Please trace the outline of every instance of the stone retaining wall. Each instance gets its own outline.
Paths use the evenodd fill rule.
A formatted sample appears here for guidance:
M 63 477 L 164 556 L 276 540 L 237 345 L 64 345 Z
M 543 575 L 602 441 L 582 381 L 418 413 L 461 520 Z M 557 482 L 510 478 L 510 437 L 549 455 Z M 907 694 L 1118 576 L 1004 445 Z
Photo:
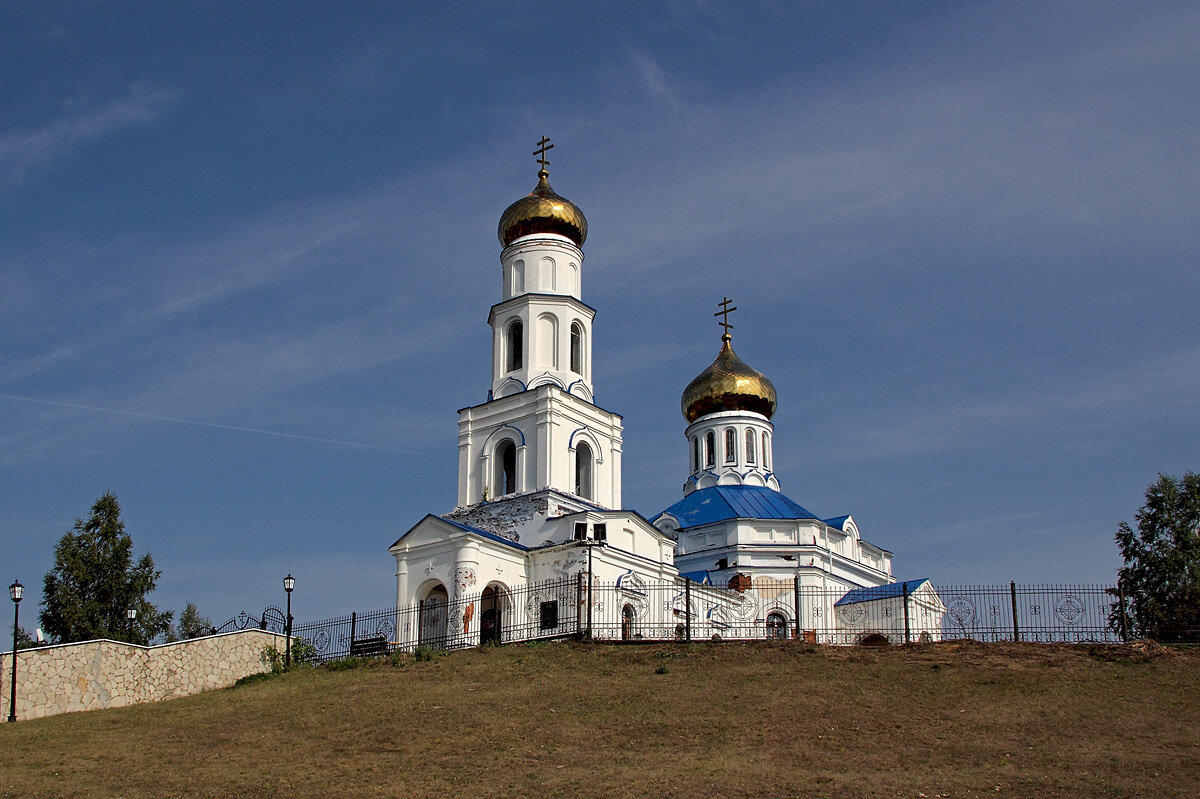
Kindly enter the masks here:
M 148 647 L 104 639 L 21 650 L 17 651 L 17 719 L 24 720 L 61 713 L 116 707 L 180 697 L 231 685 L 244 676 L 269 670 L 261 655 L 266 646 L 284 647 L 284 635 L 253 629 Z M 3 688 L 0 704 L 0 720 L 9 716 L 12 652 L 0 653 L 0 682 Z

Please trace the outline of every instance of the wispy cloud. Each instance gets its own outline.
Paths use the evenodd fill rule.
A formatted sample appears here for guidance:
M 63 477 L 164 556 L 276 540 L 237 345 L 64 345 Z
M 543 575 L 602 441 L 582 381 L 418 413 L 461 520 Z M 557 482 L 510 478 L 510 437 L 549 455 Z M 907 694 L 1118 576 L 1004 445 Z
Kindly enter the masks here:
M 884 459 L 991 446 L 996 442 L 1010 440 L 1015 435 L 1038 435 L 1037 431 L 1090 429 L 1106 432 L 1132 416 L 1148 420 L 1193 404 L 1200 395 L 1200 348 L 1166 353 L 1150 360 L 1098 374 L 1062 375 L 1047 372 L 1028 383 L 1003 390 L 981 386 L 965 393 L 962 385 L 928 384 L 919 396 L 894 395 L 893 403 L 875 407 L 867 418 L 856 412 L 825 424 L 819 438 L 839 443 L 826 449 L 830 461 L 843 462 Z M 1083 446 L 1099 446 L 1103 442 L 1087 435 L 1076 438 Z
M 95 108 L 70 112 L 37 128 L 0 133 L 0 186 L 11 187 L 21 183 L 31 169 L 48 164 L 88 142 L 128 127 L 156 119 L 176 98 L 176 92 L 165 88 L 139 84 L 129 87 L 126 96 L 111 100 Z
M 330 444 L 349 447 L 372 449 L 405 454 L 416 454 L 412 451 L 358 442 L 343 441 L 299 434 L 217 423 L 101 407 L 77 403 L 66 402 L 4 394 L 0 394 L 0 399 L 115 415 L 225 430 Z

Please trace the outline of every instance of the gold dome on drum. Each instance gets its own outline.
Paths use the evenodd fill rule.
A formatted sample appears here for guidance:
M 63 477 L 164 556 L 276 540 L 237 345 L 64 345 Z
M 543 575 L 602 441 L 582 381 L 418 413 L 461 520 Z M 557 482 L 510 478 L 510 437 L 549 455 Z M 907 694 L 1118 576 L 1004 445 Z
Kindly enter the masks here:
M 587 222 L 581 209 L 570 201 L 556 194 L 548 182 L 548 172 L 543 169 L 538 172 L 539 182 L 531 193 L 511 204 L 502 214 L 498 228 L 498 235 L 502 245 L 506 247 L 519 237 L 537 233 L 553 233 L 565 236 L 581 248 L 587 236 Z
M 715 361 L 691 382 L 684 391 L 681 400 L 681 408 L 686 420 L 690 423 L 707 414 L 723 411 L 751 411 L 761 414 L 769 419 L 775 411 L 777 399 L 774 387 L 769 379 L 743 362 L 734 352 L 731 346 L 731 337 L 727 334 L 722 336 L 723 346 Z

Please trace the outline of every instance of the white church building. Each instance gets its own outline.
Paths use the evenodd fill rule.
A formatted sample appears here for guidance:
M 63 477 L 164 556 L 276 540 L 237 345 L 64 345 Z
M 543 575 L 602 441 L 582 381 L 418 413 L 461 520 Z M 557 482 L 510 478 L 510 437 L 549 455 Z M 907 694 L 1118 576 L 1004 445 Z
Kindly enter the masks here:
M 682 393 L 688 472 L 681 498 L 650 520 L 622 507 L 622 417 L 593 403 L 592 336 L 596 311 L 582 300 L 586 220 L 580 208 L 551 189 L 543 138 L 537 187 L 505 209 L 499 221 L 501 291 L 488 316 L 492 342 L 490 389 L 484 403 L 459 410 L 457 508 L 425 516 L 388 548 L 396 563 L 397 646 L 460 646 L 585 632 L 595 638 L 660 639 L 802 637 L 818 641 L 854 643 L 877 628 L 868 607 L 890 608 L 899 591 L 855 599 L 854 591 L 892 585 L 892 553 L 864 541 L 850 515 L 821 519 L 783 494 L 773 470 L 775 389 L 767 378 L 741 361 L 732 349 L 724 301 L 725 333 L 718 356 Z M 909 633 L 938 635 L 943 611 L 934 591 L 923 615 L 905 619 Z M 897 584 L 908 607 L 908 583 Z

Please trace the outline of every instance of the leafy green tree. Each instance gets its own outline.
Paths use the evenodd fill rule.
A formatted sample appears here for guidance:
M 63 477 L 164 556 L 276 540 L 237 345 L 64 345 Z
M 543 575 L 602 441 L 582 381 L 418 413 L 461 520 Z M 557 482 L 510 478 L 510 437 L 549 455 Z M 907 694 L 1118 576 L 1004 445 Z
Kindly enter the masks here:
M 149 552 L 134 562 L 132 539 L 126 531 L 116 495 L 108 491 L 94 503 L 88 520 L 77 519 L 72 531 L 65 534 L 55 546 L 55 566 L 45 575 L 40 617 L 43 630 L 51 639 L 61 643 L 105 638 L 146 644 L 170 630 L 173 613 L 160 611 L 145 598 L 153 591 L 160 575 Z M 126 616 L 130 607 L 138 612 L 132 623 Z
M 200 615 L 194 603 L 188 602 L 180 614 L 178 624 L 175 631 L 176 640 L 188 640 L 209 634 L 213 627 L 210 619 Z
M 1155 638 L 1162 641 L 1177 641 L 1200 637 L 1200 474 L 1188 472 L 1181 479 L 1160 473 L 1158 480 L 1146 489 L 1144 504 L 1136 515 L 1137 531 L 1124 521 L 1120 523 L 1115 538 L 1125 564 L 1118 572 L 1119 587 L 1125 595 L 1130 632 L 1135 635 Z
M 33 639 L 27 631 L 20 627 L 12 626 L 9 632 L 15 632 L 16 644 L 16 649 L 23 649 L 33 647 L 34 643 Z M 10 646 L 14 636 L 10 635 L 0 643 L 0 647 Z

